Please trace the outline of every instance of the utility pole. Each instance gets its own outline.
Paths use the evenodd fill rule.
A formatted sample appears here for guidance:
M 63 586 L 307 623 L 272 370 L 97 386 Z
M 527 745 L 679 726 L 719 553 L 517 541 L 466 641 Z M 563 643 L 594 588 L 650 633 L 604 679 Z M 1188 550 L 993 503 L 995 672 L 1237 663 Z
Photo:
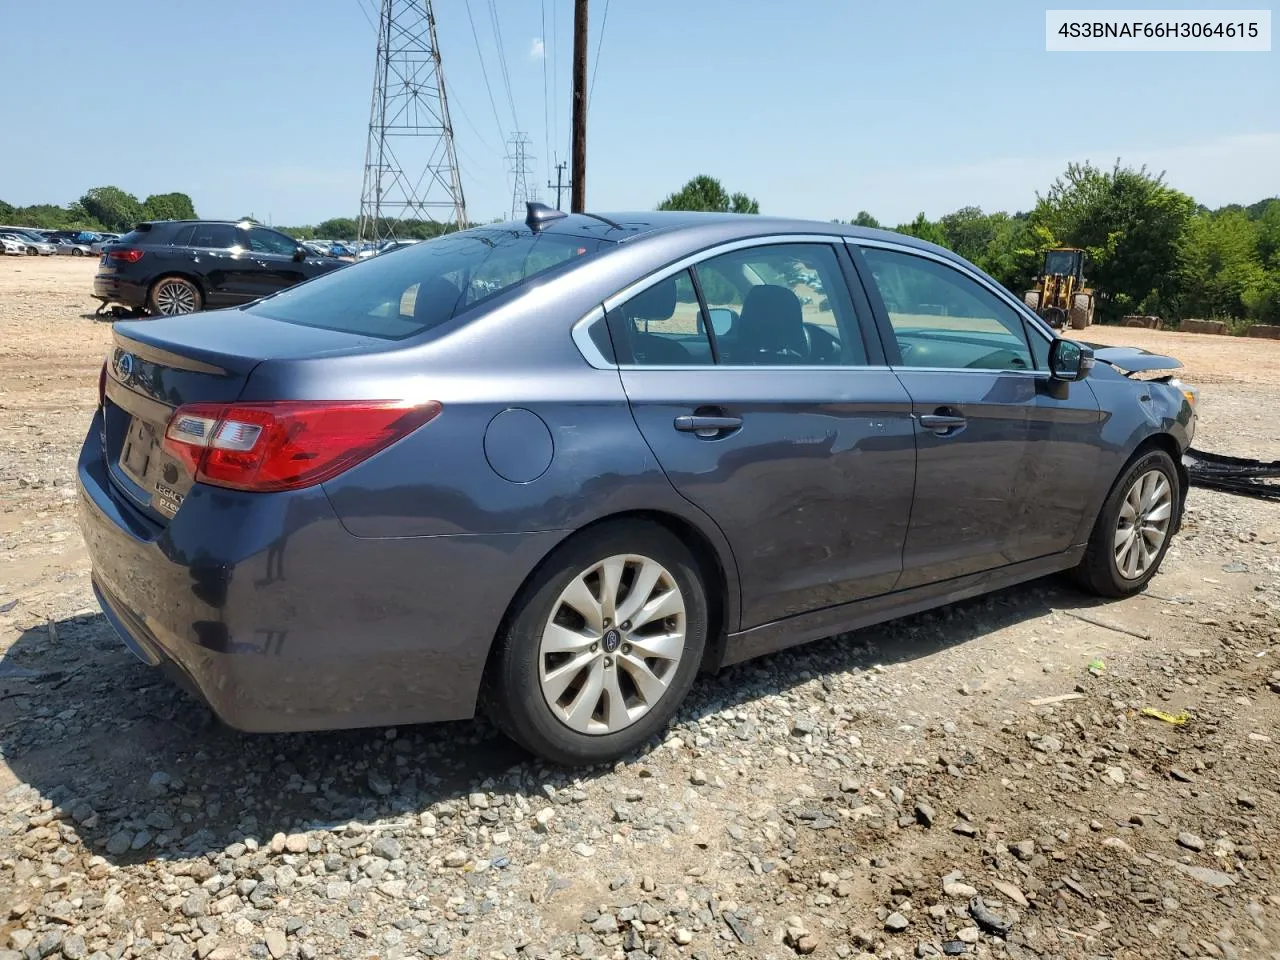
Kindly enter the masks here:
M 571 212 L 580 213 L 585 212 L 586 158 L 587 66 L 588 29 L 588 0 L 575 0 L 574 15 L 572 132 L 572 153 Z
M 549 180 L 547 184 L 548 189 L 554 189 L 556 192 L 556 209 L 561 209 L 561 199 L 563 190 L 572 185 L 563 183 L 563 175 L 567 165 L 563 160 L 554 165 L 557 172 L 556 180 L 554 184 Z

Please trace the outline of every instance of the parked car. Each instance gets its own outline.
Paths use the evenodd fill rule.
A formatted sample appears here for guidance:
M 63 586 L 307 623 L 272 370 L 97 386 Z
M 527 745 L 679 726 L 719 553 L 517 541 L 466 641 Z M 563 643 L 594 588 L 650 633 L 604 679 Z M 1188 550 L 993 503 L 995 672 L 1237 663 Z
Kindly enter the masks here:
M 318 257 L 291 237 L 271 229 L 242 221 L 174 221 L 141 222 L 133 231 L 103 247 L 99 268 L 94 280 L 93 296 L 105 304 L 114 303 L 160 315 L 175 315 L 247 303 L 343 266 L 340 262 Z
M 177 675 L 229 725 L 247 731 L 305 730 L 457 719 L 484 708 L 510 737 L 544 758 L 568 765 L 613 760 L 658 735 L 702 671 L 1064 570 L 1101 597 L 1135 594 L 1154 576 L 1182 519 L 1186 482 L 1179 460 L 1194 434 L 1195 412 L 1167 357 L 1061 339 L 1015 296 L 956 254 L 905 235 L 835 224 L 716 214 L 567 215 L 532 204 L 528 221 L 453 233 L 336 272 L 222 314 L 118 323 L 78 468 L 82 521 L 99 602 L 131 652 Z M 793 267 L 817 273 L 829 305 L 800 304 Z M 1164 371 L 1138 382 L 1111 364 L 1118 357 L 1126 369 Z M 919 305 L 943 302 L 948 313 L 925 316 Z
M 63 238 L 56 238 L 50 241 L 55 245 L 55 254 L 60 255 L 66 255 L 78 257 L 93 256 L 93 250 L 91 244 L 75 240 Z
M 27 254 L 27 246 L 23 241 L 5 234 L 0 233 L 0 251 L 3 255 L 24 256 Z
M 12 228 L 3 228 L 3 235 L 23 243 L 27 254 L 32 255 L 49 256 L 54 254 L 55 246 L 41 235 L 31 230 Z

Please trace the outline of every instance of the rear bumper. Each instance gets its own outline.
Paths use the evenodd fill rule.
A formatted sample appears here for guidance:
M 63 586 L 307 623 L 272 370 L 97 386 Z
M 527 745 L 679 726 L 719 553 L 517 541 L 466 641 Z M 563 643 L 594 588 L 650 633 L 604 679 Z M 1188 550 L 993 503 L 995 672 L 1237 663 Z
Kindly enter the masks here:
M 92 561 L 94 588 L 106 615 L 130 650 L 147 664 L 163 668 L 210 706 L 224 723 L 247 732 L 279 732 L 389 725 L 465 718 L 473 715 L 485 661 L 509 599 L 562 533 L 362 539 L 345 532 L 319 488 L 284 494 L 245 494 L 196 485 L 168 527 L 154 526 L 111 487 L 102 455 L 98 417 L 94 418 L 78 464 L 80 522 Z
M 148 290 L 145 285 L 134 282 L 112 275 L 97 274 L 93 280 L 93 297 L 104 302 L 117 303 L 126 306 L 137 308 L 145 307 Z

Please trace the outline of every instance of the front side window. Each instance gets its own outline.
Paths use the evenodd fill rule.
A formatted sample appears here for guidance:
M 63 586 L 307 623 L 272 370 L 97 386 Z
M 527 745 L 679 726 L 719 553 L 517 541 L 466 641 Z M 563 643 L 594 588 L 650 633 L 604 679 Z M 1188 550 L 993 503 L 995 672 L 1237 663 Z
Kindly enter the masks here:
M 697 265 L 695 271 L 707 305 L 721 363 L 736 365 L 866 365 L 867 357 L 855 313 L 836 255 L 831 245 L 822 243 L 782 243 L 745 248 L 714 257 Z
M 417 243 L 390 256 L 370 257 L 279 293 L 244 309 L 286 322 L 388 339 L 401 339 L 441 325 L 473 305 L 536 277 L 547 276 L 612 244 L 603 241 L 550 233 L 535 234 L 525 229 L 473 229 Z
M 292 257 L 298 245 L 287 237 L 274 231 L 259 227 L 251 227 L 246 231 L 249 248 L 252 252 L 288 256 Z
M 929 258 L 875 247 L 864 247 L 862 252 L 885 306 L 904 367 L 1031 371 L 1035 366 L 1021 315 L 982 285 L 957 270 Z

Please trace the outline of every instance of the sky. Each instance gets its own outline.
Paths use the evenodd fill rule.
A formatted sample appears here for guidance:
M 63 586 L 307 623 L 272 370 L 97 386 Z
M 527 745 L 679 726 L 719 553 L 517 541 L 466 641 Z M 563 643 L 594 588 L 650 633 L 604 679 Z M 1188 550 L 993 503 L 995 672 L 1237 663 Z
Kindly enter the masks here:
M 949 0 L 591 0 L 587 208 L 594 211 L 650 210 L 692 176 L 705 172 L 759 200 L 762 213 L 821 219 L 848 219 L 864 208 L 888 225 L 973 204 L 987 210 L 1026 210 L 1071 160 L 1145 165 L 1210 207 L 1280 194 L 1280 44 L 1268 53 L 1046 53 L 1044 5 L 1020 0 L 959 3 Z M 374 67 L 378 0 L 132 0 L 127 4 L 64 0 L 55 5 L 0 0 L 0 36 L 8 81 L 0 98 L 0 198 L 15 205 L 70 202 L 92 186 L 115 184 L 134 194 L 186 191 L 203 217 L 256 217 L 285 226 L 358 213 Z M 508 215 L 513 199 L 508 140 L 516 129 L 528 134 L 532 186 L 553 202 L 554 163 L 569 156 L 573 0 L 435 0 L 437 29 L 469 219 L 480 221 Z M 1173 6 L 1130 2 L 1125 8 Z

